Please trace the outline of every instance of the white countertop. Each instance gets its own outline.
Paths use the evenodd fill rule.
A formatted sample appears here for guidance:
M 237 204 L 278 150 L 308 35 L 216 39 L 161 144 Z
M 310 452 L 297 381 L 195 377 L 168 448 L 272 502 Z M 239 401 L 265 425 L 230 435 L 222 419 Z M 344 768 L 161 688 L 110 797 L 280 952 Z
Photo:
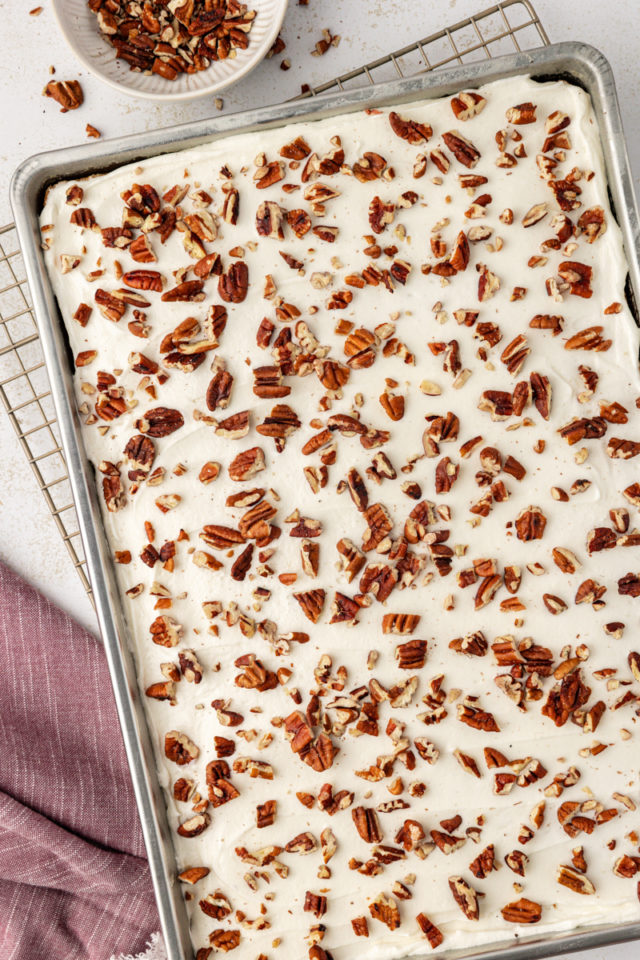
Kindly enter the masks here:
M 159 105 L 122 96 L 89 75 L 67 48 L 58 31 L 48 0 L 0 0 L 8 42 L 4 46 L 4 62 L 0 77 L 3 134 L 0 149 L 0 226 L 12 219 L 8 198 L 9 178 L 19 162 L 34 153 L 71 143 L 86 142 L 85 125 L 90 122 L 107 138 L 215 115 L 216 109 L 210 98 L 183 105 Z M 238 86 L 222 94 L 225 113 L 295 97 L 302 83 L 316 85 L 461 20 L 491 4 L 491 0 L 379 0 L 310 0 L 307 7 L 292 0 L 281 32 L 288 46 L 283 54 L 263 63 Z M 95 630 L 95 617 L 6 416 L 0 408 L 0 557 L 91 630 Z M 636 185 L 640 171 L 640 85 L 637 61 L 640 15 L 637 0 L 580 0 L 535 0 L 535 7 L 552 41 L 579 40 L 598 46 L 613 64 Z M 81 79 L 86 101 L 81 109 L 62 116 L 57 105 L 40 94 L 50 77 L 49 64 L 56 67 L 56 79 Z M 638 954 L 633 944 L 575 955 L 586 960 L 630 960 Z M 309 56 L 324 27 L 341 36 L 341 44 L 322 57 Z M 41 2 L 42 15 L 32 18 L 27 11 Z M 290 71 L 278 69 L 284 56 L 292 62 Z

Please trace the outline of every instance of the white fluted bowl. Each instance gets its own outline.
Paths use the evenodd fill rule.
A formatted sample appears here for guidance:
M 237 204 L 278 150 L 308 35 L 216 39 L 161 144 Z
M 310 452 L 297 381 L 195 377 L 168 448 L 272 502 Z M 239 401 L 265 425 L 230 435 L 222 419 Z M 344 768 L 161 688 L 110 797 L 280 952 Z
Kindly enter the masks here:
M 235 58 L 212 62 L 208 69 L 191 74 L 180 74 L 173 82 L 155 74 L 147 75 L 130 70 L 128 63 L 116 57 L 116 49 L 101 35 L 96 16 L 89 8 L 86 0 L 52 0 L 55 16 L 66 40 L 80 61 L 95 75 L 113 87 L 127 94 L 157 101 L 183 101 L 218 93 L 248 74 L 266 55 L 276 38 L 283 22 L 288 0 L 246 0 L 249 9 L 256 9 L 256 17 L 249 36 L 249 44 L 246 50 L 237 50 Z

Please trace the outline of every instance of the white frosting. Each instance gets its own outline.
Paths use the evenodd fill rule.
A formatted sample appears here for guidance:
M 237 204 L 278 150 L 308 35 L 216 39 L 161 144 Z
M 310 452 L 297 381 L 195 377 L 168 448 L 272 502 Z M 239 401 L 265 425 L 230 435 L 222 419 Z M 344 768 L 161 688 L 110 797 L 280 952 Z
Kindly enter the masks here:
M 127 329 L 133 308 L 115 325 L 102 317 L 94 304 L 95 290 L 121 288 L 113 266 L 159 270 L 173 287 L 172 270 L 193 264 L 176 230 L 165 245 L 149 234 L 158 263 L 135 264 L 126 251 L 103 248 L 100 233 L 70 225 L 65 182 L 51 188 L 42 215 L 47 263 L 74 353 L 95 348 L 98 359 L 76 373 L 78 403 L 96 402 L 80 389 L 102 371 L 123 370 L 117 379 L 138 403 L 100 433 L 101 420 L 83 434 L 91 461 L 118 463 L 143 411 L 160 405 L 181 410 L 186 425 L 154 443 L 167 477 L 161 486 L 141 486 L 122 511 L 104 514 L 112 549 L 132 551 L 133 563 L 117 567 L 122 590 L 144 583 L 142 596 L 124 600 L 142 689 L 162 679 L 159 665 L 192 648 L 205 669 L 201 684 L 177 683 L 177 705 L 145 698 L 172 827 L 189 818 L 192 806 L 171 799 L 176 777 L 191 776 L 206 797 L 205 766 L 214 758 L 213 735 L 233 736 L 236 731 L 220 725 L 210 701 L 227 697 L 257 738 L 238 742 L 235 754 L 272 763 L 273 782 L 232 772 L 240 797 L 211 812 L 211 825 L 197 839 L 174 838 L 179 866 L 206 865 L 212 872 L 189 892 L 194 947 L 206 946 L 212 929 L 242 929 L 237 957 L 305 957 L 312 914 L 302 912 L 306 890 L 327 895 L 325 948 L 338 960 L 402 957 L 430 951 L 414 917 L 425 912 L 444 934 L 444 950 L 639 916 L 634 883 L 611 872 L 619 855 L 637 853 L 639 819 L 613 793 L 639 800 L 636 703 L 605 713 L 594 736 L 570 722 L 560 728 L 540 713 L 554 678 L 542 679 L 543 697 L 522 712 L 497 688 L 495 656 L 467 657 L 448 649 L 449 640 L 482 629 L 490 644 L 502 634 L 531 638 L 552 650 L 556 666 L 563 646 L 585 644 L 591 653 L 581 672 L 592 691 L 587 708 L 601 698 L 610 707 L 626 692 L 640 693 L 627 664 L 640 602 L 617 593 L 617 578 L 640 567 L 634 546 L 587 554 L 587 531 L 610 524 L 608 509 L 627 506 L 633 530 L 638 517 L 621 492 L 639 477 L 638 460 L 610 460 L 604 447 L 611 436 L 637 440 L 638 333 L 624 297 L 626 267 L 619 231 L 609 209 L 599 138 L 588 96 L 575 86 L 520 78 L 487 85 L 485 110 L 465 124 L 454 118 L 448 100 L 397 107 L 398 114 L 432 124 L 431 142 L 413 147 L 390 131 L 386 109 L 238 136 L 83 181 L 84 199 L 101 228 L 119 225 L 120 194 L 134 182 L 152 184 L 160 193 L 183 180 L 212 194 L 211 212 L 219 214 L 222 203 L 220 168 L 227 163 L 241 196 L 237 226 L 219 221 L 218 239 L 205 247 L 220 252 L 226 270 L 231 247 L 243 245 L 251 283 L 244 303 L 231 305 L 219 348 L 192 374 L 173 370 L 152 401 L 127 363 L 132 350 L 161 362 L 160 340 L 188 315 L 203 319 L 210 304 L 219 302 L 216 276 L 206 280 L 204 303 L 162 303 L 158 293 L 148 294 L 149 340 L 136 339 Z M 452 518 L 430 529 L 451 529 L 448 545 L 467 545 L 448 576 L 440 577 L 429 560 L 412 589 L 394 590 L 383 608 L 374 600 L 352 627 L 329 623 L 334 588 L 352 597 L 359 591 L 337 569 L 336 541 L 347 535 L 359 547 L 366 524 L 346 492 L 338 496 L 336 486 L 355 465 L 365 479 L 371 501 L 386 504 L 397 538 L 414 503 L 400 490 L 403 481 L 418 481 L 425 499 L 450 506 Z M 380 704 L 379 737 L 335 737 L 340 750 L 330 770 L 317 774 L 293 754 L 283 732 L 269 722 L 297 710 L 287 690 L 298 687 L 305 711 L 320 653 L 349 670 L 345 693 L 375 677 L 387 688 L 412 674 L 398 669 L 393 648 L 409 638 L 381 634 L 384 612 L 421 613 L 415 636 L 428 640 L 428 653 L 411 706 L 399 710 Z M 379 353 L 373 367 L 355 371 L 328 414 L 317 409 L 323 389 L 316 375 L 286 378 L 292 394 L 281 401 L 257 400 L 251 368 L 272 363 L 270 353 L 256 347 L 255 333 L 262 316 L 274 318 L 274 301 L 262 298 L 266 274 L 335 359 L 346 360 L 335 321 L 345 319 L 370 330 L 396 313 L 396 335 L 416 356 L 415 366 Z M 262 200 L 309 209 L 301 191 L 286 194 L 281 186 L 299 182 L 301 168 L 266 190 L 255 189 L 254 160 L 262 150 L 273 161 L 280 147 L 301 134 L 320 157 L 338 135 L 351 166 L 368 150 L 380 153 L 395 170 L 395 179 L 361 183 L 347 174 L 319 178 L 341 192 L 313 222 L 340 228 L 335 244 L 286 232 L 285 241 L 257 238 L 254 213 Z M 348 869 L 348 860 L 370 858 L 347 809 L 332 816 L 300 805 L 295 791 L 317 792 L 324 782 L 356 792 L 353 806 L 373 807 L 393 799 L 387 788 L 400 775 L 411 808 L 378 815 L 387 845 L 406 818 L 418 819 L 427 833 L 458 812 L 463 818 L 458 837 L 485 817 L 481 838 L 446 856 L 437 848 L 423 861 L 412 853 L 370 878 Z M 225 565 L 216 573 L 194 566 L 188 551 L 207 547 L 198 537 L 204 524 L 236 525 L 242 512 L 225 507 L 227 495 L 255 485 L 276 490 L 281 538 L 273 543 L 272 577 L 257 577 L 257 549 L 248 578 L 234 582 L 225 552 L 211 550 Z M 579 238 L 576 252 L 548 251 L 545 266 L 526 266 L 552 232 L 549 223 L 558 206 L 535 165 L 548 115 L 559 108 L 570 116 L 571 149 L 555 175 L 578 168 L 595 176 L 580 179 L 582 205 L 570 218 L 599 203 L 605 210 L 607 232 L 591 245 Z M 319 454 L 302 458 L 300 448 L 316 431 L 309 421 L 352 409 L 357 393 L 362 393 L 361 421 L 392 433 L 384 449 L 399 475 L 377 486 L 364 474 L 376 452 L 336 433 L 337 457 L 326 486 L 315 495 L 303 477 L 303 466 L 320 465 Z M 373 195 L 392 202 L 409 189 L 420 195 L 377 239 L 413 267 L 406 286 L 357 288 L 346 311 L 325 309 L 332 291 L 348 289 L 342 278 L 367 266 L 368 205 Z M 250 869 L 233 851 L 285 844 L 304 830 L 318 836 L 328 826 L 338 839 L 329 879 L 317 879 L 322 853 L 279 855 L 290 871 L 252 892 L 242 878 Z M 477 408 L 482 391 L 511 389 L 534 370 L 549 377 L 553 393 L 548 422 L 531 406 L 523 413 L 530 423 L 513 430 Z M 458 589 L 455 574 L 483 556 L 522 566 L 521 612 L 502 612 L 503 586 L 489 606 L 474 611 L 476 587 Z M 211 634 L 200 604 L 206 600 L 234 601 L 250 615 L 275 621 L 280 632 L 307 631 L 312 641 L 277 658 L 259 632 L 250 640 L 218 617 L 219 637 Z M 228 409 L 214 413 L 218 419 L 251 407 L 251 432 L 244 439 L 226 440 L 192 414 L 206 411 L 205 396 L 214 356 L 222 356 L 235 379 Z M 518 459 L 528 470 L 523 482 L 501 473 L 510 496 L 474 527 L 468 507 L 488 489 L 476 485 L 480 449 L 489 444 Z M 450 247 L 460 230 L 487 224 L 503 248 L 472 244 L 470 266 L 446 284 L 419 266 L 435 262 L 429 244 L 432 229 L 446 217 L 439 231 Z M 390 716 L 407 724 L 407 737 L 425 736 L 441 750 L 434 766 L 417 757 L 414 772 L 397 762 L 392 777 L 372 784 L 353 775 L 394 749 L 385 731 Z M 495 746 L 510 759 L 537 757 L 549 772 L 540 782 L 497 797 L 482 752 Z M 455 162 L 443 177 L 430 159 L 425 178 L 412 179 L 414 159 L 440 145 L 443 132 L 457 129 L 475 144 L 482 157 L 472 172 Z M 574 417 L 598 417 L 601 401 L 619 401 L 629 410 L 629 424 L 610 424 L 605 438 L 569 445 L 556 431 Z M 287 685 L 261 694 L 234 686 L 234 658 L 252 651 L 271 670 L 286 666 L 294 671 Z M 294 509 L 323 523 L 318 579 L 306 578 L 286 518 Z M 572 840 L 557 821 L 561 802 L 592 798 L 620 815 Z M 418 459 L 411 474 L 399 469 L 421 450 L 426 416 L 452 410 L 461 418 L 458 441 L 441 445 L 439 457 Z M 593 266 L 593 297 L 549 298 L 544 283 L 566 259 Z M 197 900 L 218 888 L 251 920 L 264 902 L 270 930 L 245 929 L 233 916 L 218 923 L 203 914 Z M 559 798 L 547 798 L 545 822 L 525 846 L 516 837 L 553 777 L 575 765 L 582 777 Z M 403 924 L 393 932 L 369 915 L 368 904 L 411 872 L 413 899 L 398 902 Z M 278 401 L 292 406 L 303 423 L 281 451 L 254 430 Z M 191 539 L 178 543 L 174 573 L 148 569 L 137 556 L 147 542 L 144 521 L 154 523 L 156 548 L 183 528 Z M 462 691 L 443 722 L 428 727 L 418 720 L 430 679 L 442 673 L 445 691 Z M 457 309 L 479 310 L 479 322 L 498 322 L 503 336 L 486 365 L 476 354 L 481 342 L 452 316 Z M 583 844 L 595 895 L 581 896 L 556 882 L 556 870 Z M 230 481 L 226 468 L 238 451 L 257 445 L 265 451 L 266 470 L 244 485 Z M 471 378 L 458 390 L 426 342 L 454 340 Z M 479 923 L 467 921 L 453 899 L 446 878 L 460 874 L 482 893 Z M 456 706 L 469 694 L 494 715 L 501 732 L 482 733 L 458 722 Z M 164 734 L 172 728 L 184 732 L 200 747 L 200 757 L 180 768 L 164 757 Z M 539 505 L 548 520 L 543 539 L 522 543 L 510 525 L 528 505 Z M 512 169 L 497 168 L 495 132 L 518 129 L 527 152 Z M 151 643 L 149 624 L 164 611 L 185 627 L 180 646 L 172 651 Z M 499 909 L 522 896 L 542 904 L 542 921 L 528 928 L 504 922 Z M 607 352 L 566 351 L 566 338 L 597 323 L 614 342 Z M 291 593 L 319 586 L 328 592 L 319 624 L 309 624 Z M 511 377 L 499 355 L 516 334 L 525 333 L 531 350 L 518 377 Z M 379 402 L 387 376 L 406 399 L 406 414 L 398 424 L 387 418 Z M 604 609 L 574 604 L 575 588 L 589 577 L 607 586 Z M 435 495 L 434 468 L 443 455 L 461 466 L 451 493 Z M 537 104 L 537 122 L 512 128 L 504 118 L 507 108 L 527 100 Z M 502 281 L 496 296 L 478 304 L 478 263 L 485 263 Z M 492 842 L 500 871 L 476 880 L 467 867 Z M 554 546 L 571 548 L 583 565 L 573 576 L 562 573 L 551 558 Z M 580 363 L 600 375 L 596 395 L 581 404 Z M 255 806 L 273 798 L 279 802 L 274 825 L 257 830 Z M 564 316 L 563 334 L 528 327 L 537 313 Z M 156 610 L 149 589 L 155 578 L 174 598 L 171 610 Z M 465 219 L 464 212 L 483 191 L 493 196 L 484 219 Z M 471 172 L 489 177 L 472 198 L 457 182 L 457 174 Z M 591 481 L 589 489 L 561 503 L 552 498 L 552 485 L 568 491 L 579 478 Z M 546 219 L 524 230 L 520 220 L 534 203 L 549 203 Z M 503 861 L 516 848 L 530 857 L 524 878 L 515 875 Z M 452 753 L 458 747 L 478 761 L 480 780 L 464 771 Z M 197 475 L 207 459 L 221 462 L 221 476 L 208 486 Z M 552 617 L 542 603 L 543 592 L 560 596 L 569 609 Z M 175 509 L 163 515 L 153 501 L 172 492 L 183 498 Z M 611 689 L 592 672 L 609 668 L 628 686 Z M 71 319 L 81 301 L 95 306 L 84 329 Z M 59 268 L 62 254 L 82 254 L 80 266 L 63 276 Z M 350 920 L 366 915 L 370 938 L 355 938 Z M 316 290 L 309 281 L 313 271 L 331 272 L 331 286 Z M 463 460 L 459 444 L 481 433 L 484 442 Z M 259 613 L 251 608 L 258 585 L 272 592 Z M 440 396 L 425 396 L 418 387 L 427 378 L 443 388 Z M 284 264 L 279 249 L 304 262 L 303 275 Z M 602 630 L 612 620 L 627 624 L 621 640 Z M 417 780 L 427 784 L 423 798 L 410 797 L 407 786 Z M 578 754 L 597 740 L 609 747 L 595 756 Z M 283 571 L 299 574 L 293 588 L 277 580 Z M 86 279 L 99 261 L 106 274 L 93 284 Z M 515 285 L 528 288 L 523 300 L 509 301 Z M 498 219 L 505 207 L 514 210 L 513 226 Z M 380 651 L 376 667 L 366 670 L 369 650 Z M 274 734 L 270 747 L 257 749 L 263 732 Z M 603 314 L 612 301 L 622 304 L 619 314 Z M 545 571 L 538 577 L 525 568 L 537 561 Z M 590 452 L 585 463 L 574 462 L 581 446 Z M 539 439 L 547 444 L 542 456 L 532 450 Z M 453 610 L 443 609 L 448 594 L 456 598 Z M 425 543 L 413 550 L 429 558 Z M 188 196 L 183 211 L 197 210 Z M 389 267 L 384 253 L 374 265 Z

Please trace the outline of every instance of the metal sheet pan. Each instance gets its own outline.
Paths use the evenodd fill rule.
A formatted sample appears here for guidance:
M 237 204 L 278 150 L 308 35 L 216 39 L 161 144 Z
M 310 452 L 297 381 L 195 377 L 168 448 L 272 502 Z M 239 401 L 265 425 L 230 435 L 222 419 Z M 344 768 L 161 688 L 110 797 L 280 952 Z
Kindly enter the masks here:
M 276 127 L 293 120 L 313 120 L 374 106 L 384 106 L 426 98 L 438 98 L 494 80 L 526 74 L 541 80 L 564 79 L 583 87 L 590 94 L 600 131 L 613 210 L 620 226 L 629 268 L 627 295 L 637 319 L 640 296 L 640 226 L 611 66 L 599 51 L 582 43 L 564 43 L 474 64 L 465 65 L 348 92 L 342 92 L 103 142 L 66 148 L 34 156 L 18 167 L 12 182 L 11 199 L 43 347 L 95 600 L 98 620 L 109 665 L 126 750 L 130 767 L 169 960 L 192 960 L 193 955 L 168 824 L 164 799 L 157 777 L 154 757 L 129 645 L 128 632 L 103 525 L 93 471 L 85 453 L 72 385 L 73 365 L 63 325 L 44 264 L 38 218 L 47 186 L 61 179 L 75 178 L 104 172 L 124 164 L 222 138 L 228 134 Z M 472 950 L 448 952 L 442 956 L 491 960 L 528 960 L 640 938 L 640 921 L 621 925 L 612 923 L 576 931 L 532 936 Z

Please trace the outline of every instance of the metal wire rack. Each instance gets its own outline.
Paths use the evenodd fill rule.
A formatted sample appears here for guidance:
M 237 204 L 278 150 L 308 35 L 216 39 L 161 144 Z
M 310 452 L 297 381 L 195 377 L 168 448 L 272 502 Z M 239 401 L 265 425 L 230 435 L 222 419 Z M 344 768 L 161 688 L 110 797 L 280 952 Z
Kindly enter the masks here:
M 18 439 L 89 598 L 92 593 L 86 570 L 83 549 L 38 334 L 15 228 L 10 224 L 0 228 L 0 398 L 15 429 Z M 337 89 L 347 90 L 436 69 L 455 63 L 467 63 L 548 44 L 548 36 L 529 0 L 503 0 L 490 8 L 375 61 L 305 92 L 306 97 Z

